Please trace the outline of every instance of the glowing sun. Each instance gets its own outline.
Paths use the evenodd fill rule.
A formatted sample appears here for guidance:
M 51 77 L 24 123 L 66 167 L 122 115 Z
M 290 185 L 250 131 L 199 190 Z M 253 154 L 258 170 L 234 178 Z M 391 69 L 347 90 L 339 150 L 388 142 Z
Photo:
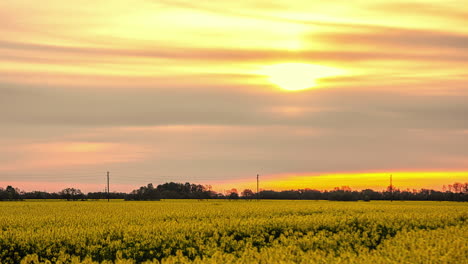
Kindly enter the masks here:
M 279 64 L 266 66 L 256 72 L 258 74 L 268 76 L 269 81 L 274 84 L 285 90 L 294 91 L 302 90 L 311 88 L 317 85 L 316 81 L 321 78 L 344 74 L 344 71 L 339 69 L 325 66 L 316 65 L 301 63 L 283 63 Z

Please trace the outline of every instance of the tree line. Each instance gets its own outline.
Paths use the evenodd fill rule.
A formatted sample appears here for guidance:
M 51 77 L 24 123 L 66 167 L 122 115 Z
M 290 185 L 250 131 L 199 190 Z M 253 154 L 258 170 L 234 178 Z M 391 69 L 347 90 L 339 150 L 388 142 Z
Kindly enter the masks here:
M 443 187 L 442 191 L 427 189 L 411 189 L 401 190 L 389 185 L 385 191 L 375 191 L 371 189 L 360 190 L 360 191 L 353 190 L 347 186 L 337 187 L 332 190 L 321 191 L 312 189 L 304 189 L 280 191 L 268 190 L 262 190 L 258 194 L 249 189 L 246 189 L 239 193 L 236 188 L 229 190 L 224 193 L 218 193 L 211 190 L 211 186 L 198 184 L 169 182 L 155 186 L 151 183 L 134 190 L 129 193 L 117 192 L 90 192 L 86 194 L 79 189 L 71 188 L 66 188 L 59 192 L 50 192 L 38 191 L 26 192 L 8 185 L 5 189 L 0 187 L 0 201 L 12 201 L 32 199 L 61 199 L 70 201 L 108 199 L 120 199 L 140 201 L 145 200 L 178 199 L 221 199 L 236 200 L 241 199 L 245 200 L 262 199 L 297 200 L 321 200 L 344 201 L 356 201 L 361 200 L 365 201 L 376 200 L 419 200 L 442 201 L 468 201 L 468 183 L 456 183 Z

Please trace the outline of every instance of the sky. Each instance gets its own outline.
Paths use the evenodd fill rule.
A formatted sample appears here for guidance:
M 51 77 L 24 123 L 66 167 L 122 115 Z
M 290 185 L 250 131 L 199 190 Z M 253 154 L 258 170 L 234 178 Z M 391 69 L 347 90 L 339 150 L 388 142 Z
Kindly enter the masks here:
M 330 189 L 337 186 L 349 186 L 354 189 L 372 188 L 380 191 L 389 185 L 389 174 L 393 175 L 394 185 L 399 188 L 440 188 L 444 185 L 468 181 L 468 6 L 461 1 L 399 1 L 365 0 L 349 1 L 302 1 L 250 0 L 246 1 L 126 0 L 76 0 L 72 3 L 60 0 L 2 0 L 0 6 L 0 186 L 11 184 L 23 190 L 57 191 L 66 187 L 78 187 L 85 191 L 101 191 L 105 189 L 106 172 L 111 171 L 111 191 L 128 191 L 148 183 L 158 184 L 170 181 L 209 184 L 216 190 L 255 188 L 255 175 L 260 174 L 261 189 Z

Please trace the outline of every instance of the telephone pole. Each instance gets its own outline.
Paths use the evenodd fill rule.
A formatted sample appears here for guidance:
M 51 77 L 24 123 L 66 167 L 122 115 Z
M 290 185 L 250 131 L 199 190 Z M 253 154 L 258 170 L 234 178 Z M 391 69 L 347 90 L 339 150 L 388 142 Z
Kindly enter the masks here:
M 259 201 L 259 174 L 257 174 L 257 201 Z
M 108 203 L 110 201 L 109 198 L 109 190 L 110 192 L 109 185 L 109 171 L 107 171 L 107 195 Z

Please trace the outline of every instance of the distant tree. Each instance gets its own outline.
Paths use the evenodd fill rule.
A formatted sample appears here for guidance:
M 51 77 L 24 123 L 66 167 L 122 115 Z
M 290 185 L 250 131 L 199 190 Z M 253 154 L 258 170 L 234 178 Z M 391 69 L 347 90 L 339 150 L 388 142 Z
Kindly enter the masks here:
M 308 189 L 306 189 L 302 191 L 301 195 L 301 199 L 308 200 L 318 200 L 323 199 L 322 194 L 320 191 L 316 190 Z
M 6 189 L 5 189 L 7 200 L 12 201 L 17 200 L 21 200 L 20 193 L 19 189 L 11 187 L 13 186 L 8 185 Z
M 382 195 L 378 192 L 374 191 L 371 189 L 364 189 L 366 190 L 362 190 L 361 193 L 363 197 L 361 198 L 364 200 L 380 200 L 382 199 Z
M 149 200 L 172 199 L 204 199 L 217 198 L 217 194 L 204 185 L 194 184 L 188 183 L 190 182 L 183 183 L 167 182 L 169 183 L 160 184 L 156 188 L 151 184 L 146 185 L 148 186 L 143 186 L 136 190 L 134 190 L 125 198 L 128 200 Z
M 463 184 L 458 182 L 455 182 L 453 185 L 454 192 L 459 193 L 463 192 Z
M 328 193 L 328 198 L 329 200 L 344 201 L 355 201 L 359 200 L 359 194 L 358 192 L 354 192 L 341 190 L 335 190 Z
M 55 193 L 50 193 L 43 191 L 34 191 L 30 192 L 22 192 L 21 195 L 23 199 L 52 199 L 57 198 L 58 195 Z
M 237 192 L 233 192 L 228 195 L 228 199 L 231 199 L 229 200 L 234 199 L 238 199 L 239 197 L 238 193 Z
M 59 196 L 60 195 L 62 199 L 66 199 L 68 201 L 72 200 L 75 201 L 81 199 L 85 199 L 85 195 L 82 193 L 80 189 L 70 188 L 66 188 L 59 192 Z
M 238 193 L 238 192 L 236 188 L 232 188 L 232 189 L 225 191 L 225 195 L 228 196 L 232 194 L 233 193 L 239 194 Z
M 361 191 L 353 191 L 347 186 L 337 187 L 331 191 L 321 191 L 309 189 L 289 190 L 284 191 L 262 190 L 259 194 L 259 198 L 264 199 L 315 200 L 329 200 L 350 201 L 365 200 L 363 201 L 378 200 L 421 200 L 444 201 L 468 201 L 468 183 L 455 182 L 455 183 L 447 185 L 445 191 L 440 191 L 429 189 L 412 189 L 400 190 L 392 186 L 383 191 L 375 191 L 370 189 L 366 189 Z M 188 182 L 182 183 L 169 182 L 155 186 L 151 183 L 134 190 L 130 193 L 110 193 L 110 199 L 143 200 L 178 199 L 217 199 L 221 198 L 238 199 L 240 195 L 235 187 L 224 194 L 212 191 L 209 185 L 192 184 Z M 107 197 L 107 193 L 103 192 L 89 193 L 85 195 L 79 189 L 71 188 L 64 189 L 58 193 L 52 193 L 37 191 L 29 192 L 25 192 L 8 185 L 5 189 L 0 188 L 0 201 L 7 201 L 29 199 L 64 199 L 68 200 L 91 199 L 102 199 Z M 256 197 L 252 190 L 246 189 L 241 192 L 242 198 L 249 199 Z
M 117 192 L 112 192 L 108 195 L 107 192 L 90 192 L 86 195 L 87 199 L 96 200 L 103 199 L 107 199 L 108 196 L 110 199 L 126 199 L 128 195 L 127 193 Z
M 154 188 L 153 184 L 149 183 L 147 186 L 143 186 L 138 189 L 132 191 L 125 199 L 130 200 L 159 200 L 161 199 L 161 195 L 162 191 L 159 185 L 158 188 Z M 172 185 L 168 185 L 167 184 L 168 188 L 172 188 Z
M 350 192 L 353 190 L 348 186 L 342 186 L 341 189 L 342 190 L 346 192 Z
M 248 189 L 245 189 L 245 190 L 241 192 L 241 196 L 246 199 L 253 199 L 255 198 L 255 194 L 252 190 Z

